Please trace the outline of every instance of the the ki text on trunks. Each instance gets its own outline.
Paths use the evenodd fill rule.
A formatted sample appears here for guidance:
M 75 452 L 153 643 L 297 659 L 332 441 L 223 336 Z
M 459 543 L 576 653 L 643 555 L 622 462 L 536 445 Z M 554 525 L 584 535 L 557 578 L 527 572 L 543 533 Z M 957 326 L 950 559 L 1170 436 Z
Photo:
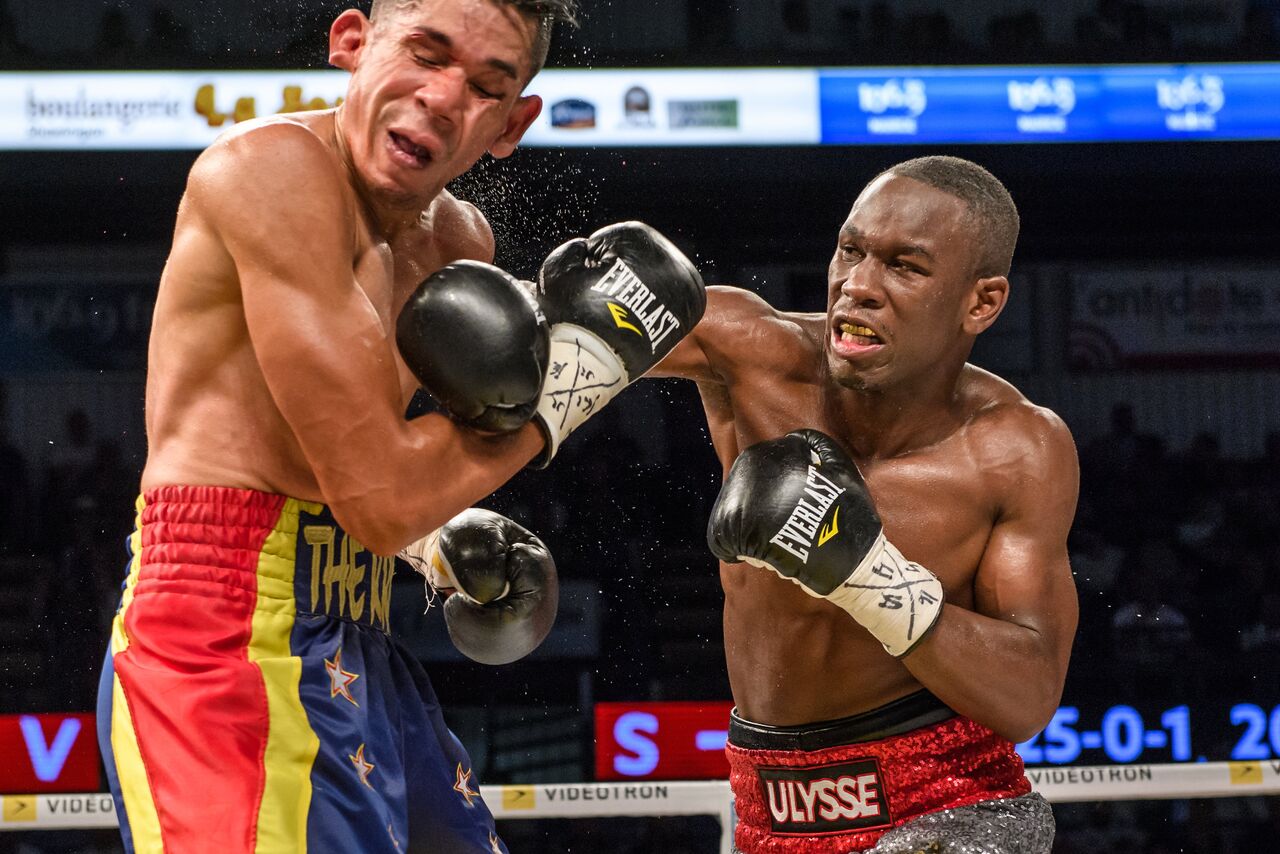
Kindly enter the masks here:
M 394 558 L 379 556 L 370 552 L 340 528 L 332 524 L 307 524 L 305 513 L 299 528 L 297 563 L 299 571 L 309 571 L 310 608 L 313 612 L 361 623 L 389 632 L 390 628 L 389 611 L 395 564 Z
M 657 297 L 622 259 L 618 259 L 610 270 L 590 289 L 618 302 L 609 301 L 608 306 L 617 327 L 644 336 L 646 332 L 652 352 L 656 353 L 659 345 L 670 333 L 680 328 L 680 321 L 661 303 L 657 302 Z M 632 316 L 643 326 L 644 333 L 630 321 Z
M 877 761 L 873 758 L 811 767 L 759 767 L 758 772 L 773 832 L 780 835 L 812 835 L 873 829 L 888 826 L 891 822 L 889 806 L 884 796 L 883 781 Z
M 783 526 L 770 542 L 785 550 L 807 564 L 810 549 L 814 546 L 815 536 L 819 547 L 838 533 L 838 508 L 829 525 L 822 525 L 823 519 L 834 501 L 846 491 L 820 473 L 816 466 L 810 465 L 806 476 L 805 496 L 801 498 Z

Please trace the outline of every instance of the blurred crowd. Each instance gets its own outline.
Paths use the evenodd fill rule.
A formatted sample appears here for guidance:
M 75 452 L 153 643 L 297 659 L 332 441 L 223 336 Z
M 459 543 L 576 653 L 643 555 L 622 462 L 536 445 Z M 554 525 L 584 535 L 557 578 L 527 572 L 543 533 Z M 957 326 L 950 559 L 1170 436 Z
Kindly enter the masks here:
M 48 452 L 38 459 L 28 459 L 6 435 L 6 392 L 0 383 L 0 470 L 5 481 L 0 490 L 0 595 L 7 605 L 0 613 L 0 713 L 91 710 L 110 620 L 127 564 L 126 538 L 133 525 L 133 505 L 140 473 L 125 462 L 120 446 L 109 437 L 96 434 L 90 415 L 80 408 L 66 413 L 62 435 L 48 439 Z

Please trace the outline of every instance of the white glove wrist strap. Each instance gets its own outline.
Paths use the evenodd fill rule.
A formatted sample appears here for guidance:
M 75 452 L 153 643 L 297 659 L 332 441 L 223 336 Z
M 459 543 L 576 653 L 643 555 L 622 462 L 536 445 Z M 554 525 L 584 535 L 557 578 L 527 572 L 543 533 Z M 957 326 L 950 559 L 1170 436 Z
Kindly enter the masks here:
M 439 547 L 440 528 L 423 538 L 409 545 L 399 553 L 400 557 L 408 562 L 415 571 L 424 576 L 431 588 L 437 591 L 444 589 L 452 589 L 465 600 L 478 604 L 481 604 L 469 596 L 458 580 L 450 563 Z
M 943 587 L 938 578 L 926 568 L 908 560 L 881 534 L 864 559 L 838 588 L 826 597 L 850 614 L 879 640 L 890 654 L 899 657 L 906 655 L 927 633 L 941 614 L 944 597 Z
M 537 413 L 546 427 L 549 456 L 553 456 L 563 440 L 610 400 L 629 383 L 629 379 L 623 362 L 599 337 L 579 326 L 562 323 L 552 327 L 548 371 Z

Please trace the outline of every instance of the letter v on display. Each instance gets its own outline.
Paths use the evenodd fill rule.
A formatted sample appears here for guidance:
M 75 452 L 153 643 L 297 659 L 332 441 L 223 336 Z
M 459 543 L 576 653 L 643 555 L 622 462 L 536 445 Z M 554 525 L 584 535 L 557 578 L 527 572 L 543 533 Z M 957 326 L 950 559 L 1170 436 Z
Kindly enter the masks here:
M 71 750 L 81 730 L 81 722 L 73 718 L 63 719 L 50 745 L 46 743 L 40 721 L 32 716 L 22 716 L 19 721 L 29 756 L 38 779 L 44 782 L 52 782 L 58 779 L 64 767 Z

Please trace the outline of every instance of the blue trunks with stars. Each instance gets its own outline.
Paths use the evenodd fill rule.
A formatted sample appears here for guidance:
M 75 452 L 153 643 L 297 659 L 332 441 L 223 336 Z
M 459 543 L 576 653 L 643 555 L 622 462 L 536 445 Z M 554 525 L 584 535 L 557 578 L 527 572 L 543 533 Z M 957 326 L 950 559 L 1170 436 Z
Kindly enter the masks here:
M 393 559 L 373 555 L 346 534 L 323 505 L 255 491 L 209 487 L 168 487 L 150 491 L 140 499 L 128 581 L 115 621 L 99 697 L 99 734 L 126 850 L 188 852 L 387 852 L 506 854 L 464 748 L 446 726 L 434 691 L 421 665 L 388 634 Z

